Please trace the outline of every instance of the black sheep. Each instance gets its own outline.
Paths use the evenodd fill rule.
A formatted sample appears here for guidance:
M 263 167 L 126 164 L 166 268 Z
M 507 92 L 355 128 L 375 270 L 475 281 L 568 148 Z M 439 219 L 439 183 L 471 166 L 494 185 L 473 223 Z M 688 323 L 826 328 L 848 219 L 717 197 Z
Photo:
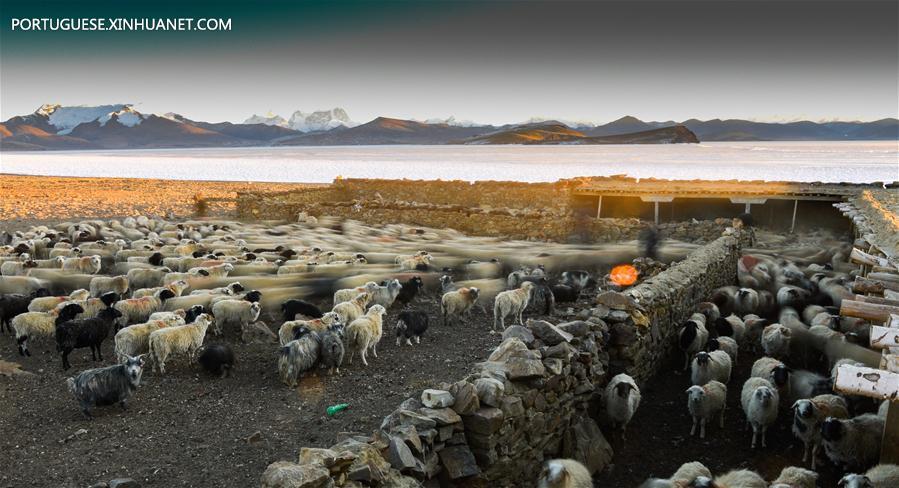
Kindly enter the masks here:
M 258 303 L 261 299 L 262 293 L 258 290 L 252 290 L 244 294 L 243 300 L 253 303 Z
M 281 304 L 281 309 L 285 321 L 293 321 L 298 313 L 310 318 L 320 318 L 324 315 L 319 308 L 308 302 L 297 299 L 290 299 Z
M 189 324 L 194 322 L 198 316 L 204 313 L 207 313 L 206 309 L 201 305 L 194 305 L 187 310 L 185 314 L 185 323 Z
M 403 306 L 410 304 L 423 287 L 423 282 L 420 276 L 414 276 L 401 285 L 402 287 L 394 303 L 399 303 Z
M 27 312 L 29 304 L 34 298 L 50 296 L 50 292 L 44 288 L 40 288 L 27 295 L 21 294 L 12 294 L 0 295 L 0 332 L 7 331 L 12 332 L 10 321 L 17 315 Z
M 164 256 L 160 253 L 158 252 L 154 252 L 148 259 L 148 263 L 154 266 L 161 266 L 163 263 Z
M 200 353 L 198 360 L 199 364 L 207 371 L 212 374 L 218 375 L 222 378 L 229 376 L 235 362 L 235 356 L 231 347 L 225 344 L 211 344 L 204 347 Z
M 428 328 L 429 324 L 429 319 L 426 312 L 418 310 L 406 310 L 399 314 L 396 327 L 396 344 L 399 346 L 404 337 L 406 345 L 412 345 L 410 340 L 414 337 L 417 344 L 420 344 L 420 338 Z
M 60 324 L 74 319 L 79 314 L 84 312 L 84 310 L 79 304 L 69 303 L 64 306 L 60 309 L 54 322 L 55 327 L 60 325 Z M 27 334 L 19 336 L 20 330 L 17 334 L 16 340 L 19 354 L 23 356 L 31 356 L 30 350 L 28 348 L 28 342 L 29 337 Z
M 62 356 L 63 370 L 68 370 L 71 366 L 68 360 L 68 355 L 76 348 L 91 347 L 92 360 L 102 360 L 101 344 L 107 338 L 117 318 L 122 316 L 121 312 L 113 308 L 107 308 L 100 311 L 97 317 L 93 318 L 72 320 L 58 325 L 56 331 L 56 337 L 57 349 Z

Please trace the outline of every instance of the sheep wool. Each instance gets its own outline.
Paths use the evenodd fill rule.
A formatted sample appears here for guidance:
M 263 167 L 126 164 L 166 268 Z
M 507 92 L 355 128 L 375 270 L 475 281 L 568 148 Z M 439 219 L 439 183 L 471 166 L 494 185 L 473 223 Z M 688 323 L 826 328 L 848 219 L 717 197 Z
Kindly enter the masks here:
M 149 337 L 151 333 L 162 328 L 180 325 L 184 325 L 183 317 L 173 315 L 167 318 L 152 320 L 142 324 L 137 324 L 122 328 L 114 335 L 115 351 L 118 361 L 122 362 L 129 356 L 134 356 L 149 353 Z
M 890 488 L 899 486 L 899 466 L 892 464 L 880 464 L 867 471 L 864 475 L 854 474 L 849 474 L 843 477 L 839 483 L 839 488 Z
M 368 366 L 366 356 L 366 352 L 370 350 L 375 358 L 377 358 L 376 347 L 383 334 L 383 316 L 387 311 L 382 305 L 373 305 L 366 314 L 350 323 L 347 327 L 347 336 L 350 352 L 349 363 L 352 363 L 353 355 L 358 352 L 364 365 Z
M 158 370 L 161 374 L 165 374 L 165 362 L 171 356 L 178 354 L 186 354 L 190 362 L 194 361 L 197 352 L 202 345 L 208 328 L 213 319 L 207 314 L 201 314 L 193 323 L 184 325 L 166 327 L 155 330 L 150 333 L 148 341 L 149 345 L 149 354 L 153 362 L 153 371 Z
M 464 315 L 470 314 L 470 310 L 478 299 L 479 289 L 475 287 L 468 288 L 464 287 L 457 290 L 448 292 L 442 296 L 440 309 L 444 325 L 448 325 L 450 317 L 453 317 L 461 322 Z
M 505 317 L 510 315 L 517 317 L 519 325 L 524 325 L 523 318 L 523 313 L 531 299 L 535 285 L 533 282 L 527 281 L 521 283 L 520 288 L 513 290 L 504 291 L 496 295 L 494 305 L 494 320 L 493 329 L 501 331 L 505 329 Z
M 818 474 L 814 471 L 799 467 L 791 466 L 783 468 L 777 479 L 771 482 L 770 488 L 816 488 L 817 484 Z
M 707 421 L 717 415 L 719 418 L 719 428 L 723 429 L 726 404 L 727 386 L 718 381 L 713 380 L 701 386 L 694 385 L 686 390 L 688 397 L 687 407 L 693 419 L 693 424 L 690 433 L 691 437 L 696 434 L 697 424 L 700 428 L 700 438 L 704 440 Z
M 592 488 L 593 484 L 589 470 L 581 463 L 572 459 L 553 459 L 546 462 L 540 476 L 537 485 L 538 488 Z
M 821 446 L 821 426 L 826 418 L 830 417 L 848 419 L 848 407 L 845 399 L 836 395 L 828 394 L 822 394 L 809 399 L 799 399 L 792 406 L 794 413 L 792 429 L 793 435 L 804 443 L 804 448 L 802 461 L 806 461 L 806 457 L 811 453 L 811 468 L 815 469 L 818 450 Z
M 732 366 L 730 357 L 725 351 L 720 351 L 704 352 L 704 351 L 697 353 L 691 365 L 691 379 L 694 385 L 702 385 L 712 380 L 719 381 L 724 384 L 728 383 L 730 379 Z
M 605 389 L 603 397 L 607 415 L 614 427 L 620 426 L 622 433 L 622 439 L 626 438 L 626 428 L 639 406 L 641 399 L 641 393 L 639 388 L 633 378 L 626 374 L 622 373 L 612 378 Z
M 338 314 L 340 323 L 348 324 L 364 314 L 365 308 L 371 301 L 371 294 L 366 292 L 359 294 L 354 298 L 351 301 L 339 303 L 333 307 L 332 311 Z
M 747 422 L 753 428 L 753 434 L 751 447 L 756 448 L 760 436 L 762 447 L 766 447 L 766 429 L 776 421 L 778 411 L 779 395 L 776 389 L 769 381 L 763 378 L 751 377 L 744 383 L 741 393 L 741 405 L 745 413 Z

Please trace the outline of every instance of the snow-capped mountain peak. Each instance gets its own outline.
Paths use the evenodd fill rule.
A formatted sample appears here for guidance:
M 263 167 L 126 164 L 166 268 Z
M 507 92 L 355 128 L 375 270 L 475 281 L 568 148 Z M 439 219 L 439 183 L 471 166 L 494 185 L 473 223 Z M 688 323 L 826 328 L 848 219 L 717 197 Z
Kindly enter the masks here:
M 288 122 L 288 127 L 302 132 L 306 132 L 330 130 L 340 126 L 349 127 L 356 125 L 352 122 L 344 109 L 340 108 L 334 108 L 330 110 L 317 111 L 310 113 L 305 113 L 299 110 L 293 113 Z
M 262 116 L 254 114 L 254 115 L 244 121 L 245 124 L 263 124 L 273 126 L 288 127 L 287 120 L 280 116 L 269 111 L 266 115 Z
M 131 127 L 140 124 L 145 117 L 135 110 L 131 104 L 121 104 L 94 106 L 62 106 L 58 104 L 44 104 L 34 114 L 38 116 L 46 117 L 48 124 L 56 128 L 58 135 L 67 135 L 78 126 L 84 123 L 91 123 L 97 121 L 102 126 L 113 119 L 122 126 Z

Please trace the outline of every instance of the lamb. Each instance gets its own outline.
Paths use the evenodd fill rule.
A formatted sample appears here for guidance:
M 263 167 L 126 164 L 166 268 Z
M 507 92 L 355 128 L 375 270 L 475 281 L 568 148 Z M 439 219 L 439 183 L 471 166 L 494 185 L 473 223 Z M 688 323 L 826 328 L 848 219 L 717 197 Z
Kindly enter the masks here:
M 158 329 L 150 333 L 149 340 L 149 354 L 153 362 L 153 371 L 159 370 L 161 374 L 165 374 L 165 361 L 171 356 L 177 354 L 187 354 L 189 362 L 193 362 L 195 356 L 202 345 L 208 328 L 213 319 L 207 314 L 201 314 L 194 322 L 189 324 Z
M 242 300 L 229 299 L 215 303 L 212 307 L 212 313 L 215 318 L 215 324 L 213 330 L 214 335 L 219 335 L 223 332 L 224 326 L 230 323 L 238 324 L 240 330 L 247 324 L 254 322 L 258 319 L 261 312 L 261 307 L 259 303 Z
M 715 303 L 709 302 L 702 302 L 697 305 L 697 311 L 702 314 L 706 318 L 705 323 L 708 324 L 714 323 L 717 319 L 721 317 L 720 311 Z
M 117 403 L 125 410 L 127 409 L 127 401 L 140 384 L 145 359 L 141 356 L 127 358 L 120 364 L 83 371 L 74 377 L 68 378 L 67 385 L 87 418 L 92 419 L 90 408 L 97 406 L 105 406 Z
M 58 350 L 62 357 L 63 370 L 68 370 L 71 366 L 68 360 L 68 355 L 76 348 L 90 347 L 92 354 L 92 359 L 102 361 L 101 345 L 108 335 L 116 320 L 121 316 L 121 312 L 113 308 L 107 308 L 100 311 L 99 316 L 92 318 L 71 320 L 57 325 L 55 335 Z
M 349 351 L 349 362 L 351 365 L 353 355 L 358 352 L 364 365 L 368 366 L 366 358 L 366 351 L 371 350 L 373 356 L 377 358 L 376 347 L 382 336 L 383 332 L 383 316 L 387 311 L 382 305 L 373 305 L 366 314 L 352 321 L 347 327 L 347 335 Z
M 82 301 L 87 300 L 90 296 L 89 290 L 80 289 L 73 291 L 69 296 L 46 296 L 33 299 L 28 305 L 28 312 L 46 312 L 54 309 L 61 304 L 70 301 Z
M 787 466 L 781 471 L 778 478 L 771 482 L 770 488 L 817 488 L 818 473 L 804 468 L 792 466 Z
M 700 427 L 700 439 L 704 439 L 706 426 L 709 419 L 717 415 L 719 416 L 719 428 L 724 428 L 724 417 L 726 406 L 727 387 L 723 383 L 713 380 L 702 386 L 694 385 L 687 389 L 688 398 L 687 407 L 693 419 L 693 424 L 690 432 L 690 436 L 694 436 L 698 424 Z
M 762 348 L 766 356 L 777 358 L 784 358 L 789 356 L 792 331 L 788 328 L 780 324 L 773 324 L 768 326 L 763 330 L 761 340 Z
M 413 276 L 404 283 L 403 283 L 398 295 L 396 296 L 395 303 L 399 303 L 403 306 L 406 306 L 413 302 L 416 296 L 424 287 L 423 281 L 420 276 Z
M 55 337 L 56 325 L 74 319 L 78 314 L 83 312 L 83 308 L 76 304 L 66 304 L 48 312 L 28 312 L 15 316 L 12 321 L 12 327 L 15 333 L 19 354 L 25 356 L 31 356 L 27 342 L 28 340 L 41 337 L 48 338 Z
M 279 339 L 282 346 L 294 339 L 296 329 L 300 327 L 305 327 L 315 332 L 323 332 L 330 326 L 337 323 L 340 323 L 338 314 L 334 312 L 327 312 L 320 318 L 306 321 L 300 320 L 286 321 L 281 326 L 278 333 Z
M 706 347 L 706 343 L 709 333 L 701 321 L 689 320 L 684 323 L 682 328 L 679 333 L 678 340 L 678 346 L 684 353 L 685 357 L 684 372 L 689 368 L 691 357 Z
M 803 442 L 804 446 L 802 462 L 806 461 L 807 456 L 811 453 L 811 468 L 815 470 L 818 452 L 821 445 L 821 427 L 825 419 L 829 417 L 844 419 L 848 417 L 848 406 L 844 398 L 827 393 L 810 398 L 797 400 L 792 407 L 794 411 L 792 429 L 793 435 Z
M 366 306 L 371 302 L 371 294 L 365 292 L 357 295 L 353 300 L 340 303 L 334 306 L 332 311 L 338 314 L 340 323 L 348 324 L 364 314 Z
M 136 290 L 143 288 L 152 288 L 162 286 L 169 283 L 163 283 L 165 276 L 171 273 L 171 269 L 166 267 L 149 269 L 143 268 L 132 269 L 128 271 L 126 275 L 132 288 Z
M 90 282 L 90 296 L 98 297 L 108 292 L 114 292 L 120 296 L 124 296 L 129 289 L 128 277 L 119 275 L 121 276 L 109 277 L 104 277 L 100 276 L 93 278 Z
M 732 338 L 738 343 L 742 343 L 746 333 L 746 326 L 743 320 L 736 315 L 732 314 L 717 320 L 717 324 L 721 324 L 726 323 L 731 333 L 729 334 L 720 334 L 723 335 L 727 335 Z
M 170 290 L 166 289 L 160 289 L 154 296 L 122 300 L 115 303 L 114 308 L 121 312 L 121 324 L 127 324 L 143 323 L 148 321 L 151 314 L 161 310 L 166 300 L 174 297 L 174 293 Z
M 879 457 L 881 449 L 881 440 L 884 427 L 884 419 L 876 414 L 864 414 L 848 419 L 842 419 L 830 417 L 825 420 L 821 427 L 821 436 L 826 455 L 835 464 L 854 470 L 862 470 L 867 469 L 875 464 Z
M 593 484 L 590 472 L 584 465 L 577 461 L 572 459 L 553 459 L 546 462 L 540 476 L 537 485 L 538 488 L 592 488 Z
M 734 470 L 715 478 L 714 480 L 704 476 L 696 478 L 690 486 L 697 488 L 768 488 L 767 483 L 759 474 L 749 470 Z
M 523 314 L 532 296 L 535 285 L 531 282 L 526 281 L 522 283 L 520 288 L 513 290 L 504 291 L 496 295 L 494 306 L 494 319 L 493 330 L 505 330 L 504 320 L 507 315 L 517 316 L 519 325 L 524 325 Z
M 406 310 L 399 314 L 396 325 L 396 345 L 399 346 L 404 338 L 407 345 L 412 345 L 411 341 L 414 337 L 416 344 L 420 344 L 420 339 L 427 329 L 429 325 L 429 319 L 426 312 L 419 310 Z
M 466 315 L 470 315 L 470 311 L 476 302 L 479 294 L 479 289 L 475 287 L 468 288 L 464 287 L 457 290 L 448 292 L 442 296 L 440 310 L 444 326 L 448 325 L 450 317 L 454 317 L 461 323 Z
M 290 299 L 281 304 L 281 310 L 285 321 L 290 321 L 295 320 L 297 315 L 302 315 L 313 319 L 322 317 L 323 315 L 320 309 L 311 303 L 297 299 Z
M 402 285 L 398 279 L 392 279 L 384 286 L 377 286 L 371 293 L 372 297 L 371 304 L 377 304 L 387 308 L 391 307 L 402 289 Z
M 708 340 L 708 351 L 722 350 L 728 354 L 732 361 L 733 365 L 737 365 L 737 360 L 739 347 L 736 341 L 730 337 L 724 336 Z
M 300 327 L 296 332 L 296 338 L 279 349 L 278 369 L 283 382 L 291 387 L 296 387 L 298 380 L 303 373 L 312 369 L 319 360 L 320 352 L 320 344 L 316 333 L 306 328 Z
M 741 405 L 745 413 L 747 422 L 753 428 L 753 434 L 751 448 L 757 448 L 759 433 L 762 447 L 766 447 L 766 429 L 776 421 L 778 411 L 779 395 L 775 387 L 767 380 L 763 378 L 751 377 L 743 385 L 741 393 Z
M 706 352 L 702 351 L 696 354 L 691 365 L 691 380 L 694 385 L 703 385 L 712 380 L 720 381 L 722 383 L 727 384 L 730 378 L 732 366 L 730 357 L 725 351 L 718 351 Z
M 16 316 L 29 311 L 30 304 L 35 300 L 47 297 L 50 293 L 46 288 L 41 288 L 26 294 L 8 294 L 0 295 L 0 332 L 6 330 L 11 331 L 11 320 Z
M 342 365 L 345 354 L 344 335 L 345 331 L 342 324 L 336 323 L 319 333 L 320 351 L 320 363 L 322 367 L 328 368 L 330 374 L 339 373 L 339 367 Z
M 97 274 L 100 272 L 102 263 L 100 256 L 95 255 L 91 256 L 66 258 L 62 266 L 62 270 L 67 271 L 73 271 L 85 274 Z
M 166 319 L 161 319 L 151 320 L 142 324 L 137 324 L 122 328 L 114 335 L 115 351 L 118 361 L 124 361 L 127 357 L 149 353 L 149 337 L 151 333 L 162 328 L 181 325 L 185 323 L 182 316 L 173 315 Z
M 198 363 L 209 373 L 225 378 L 229 376 L 235 362 L 235 358 L 233 350 L 226 344 L 210 344 L 201 349 L 198 359 Z
M 683 488 L 689 486 L 693 481 L 699 477 L 711 478 L 712 475 L 709 469 L 700 462 L 693 461 L 685 463 L 679 467 L 677 471 L 668 479 L 651 478 L 645 481 L 639 488 Z
M 639 388 L 633 378 L 626 374 L 622 373 L 612 378 L 605 389 L 603 397 L 606 413 L 614 428 L 620 425 L 622 433 L 622 440 L 626 440 L 626 428 L 639 406 L 641 399 L 641 393 Z
M 373 293 L 378 288 L 378 284 L 372 280 L 359 287 L 339 290 L 334 293 L 333 302 L 335 305 L 339 303 L 350 301 L 361 293 Z M 293 320 L 293 316 L 289 319 L 285 318 L 287 320 Z
M 899 466 L 892 464 L 880 464 L 868 470 L 864 475 L 854 474 L 848 474 L 841 479 L 838 485 L 841 488 L 889 488 L 899 486 Z

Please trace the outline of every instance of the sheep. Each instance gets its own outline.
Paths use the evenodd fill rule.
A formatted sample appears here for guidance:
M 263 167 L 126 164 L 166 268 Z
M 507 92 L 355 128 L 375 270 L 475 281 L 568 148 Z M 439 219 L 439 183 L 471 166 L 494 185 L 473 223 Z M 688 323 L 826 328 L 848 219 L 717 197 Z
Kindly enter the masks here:
M 494 306 L 494 317 L 493 330 L 499 330 L 501 331 L 505 329 L 504 318 L 509 315 L 517 316 L 519 325 L 524 325 L 523 314 L 532 296 L 535 285 L 531 282 L 526 281 L 521 283 L 521 287 L 517 289 L 505 291 L 498 294 L 495 299 Z
M 424 287 L 423 281 L 420 276 L 413 276 L 403 283 L 398 294 L 397 295 L 394 303 L 398 303 L 404 306 L 406 306 L 413 302 L 416 296 Z
M 704 477 L 711 478 L 712 475 L 709 469 L 700 462 L 693 461 L 685 463 L 679 467 L 677 471 L 668 479 L 664 479 L 652 478 L 645 481 L 639 488 L 683 488 L 690 485 L 693 481 L 699 477 Z
M 113 292 L 109 292 L 98 298 L 89 298 L 85 300 L 78 300 L 70 302 L 80 305 L 84 310 L 80 317 L 81 318 L 93 318 L 98 316 L 99 312 L 107 308 L 113 307 L 119 300 L 119 296 Z
M 359 287 L 339 290 L 334 293 L 333 304 L 336 304 L 349 301 L 356 297 L 358 294 L 367 292 L 372 294 L 378 287 L 377 282 L 370 281 Z M 287 320 L 293 320 L 292 316 L 290 319 L 284 318 Z
M 788 285 L 779 288 L 776 295 L 777 304 L 781 307 L 790 307 L 801 310 L 808 304 L 811 298 L 811 293 L 807 290 L 796 286 Z
M 76 348 L 90 347 L 92 354 L 92 359 L 102 361 L 102 343 L 106 338 L 117 319 L 123 314 L 114 308 L 105 308 L 99 312 L 98 316 L 93 318 L 71 320 L 57 325 L 55 334 L 57 349 L 62 357 L 62 365 L 64 370 L 68 370 L 71 366 L 68 360 L 68 355 Z
M 826 455 L 834 464 L 853 470 L 862 470 L 867 469 L 876 463 L 880 455 L 882 434 L 884 429 L 884 419 L 876 414 L 863 414 L 849 419 L 841 419 L 833 417 L 827 417 L 821 427 L 821 436 Z
M 733 470 L 712 480 L 707 477 L 703 476 L 696 478 L 690 486 L 697 488 L 768 488 L 767 483 L 759 474 L 749 470 Z
M 735 295 L 734 312 L 740 316 L 752 313 L 757 313 L 759 310 L 760 297 L 757 291 L 751 288 L 740 288 Z
M 746 334 L 746 326 L 743 320 L 738 316 L 734 314 L 727 315 L 729 316 L 719 318 L 716 322 L 716 328 L 720 326 L 723 327 L 726 322 L 726 327 L 732 332 L 729 334 L 719 334 L 722 335 L 726 335 L 733 338 L 738 343 L 742 343 Z
M 284 322 L 279 329 L 278 335 L 281 346 L 285 345 L 293 339 L 295 335 L 295 330 L 300 327 L 305 327 L 316 332 L 321 332 L 325 330 L 332 324 L 341 323 L 339 316 L 336 312 L 326 312 L 321 318 L 309 320 L 294 320 Z
M 48 338 L 55 337 L 56 325 L 74 319 L 78 314 L 83 312 L 83 308 L 76 304 L 64 304 L 55 309 L 48 312 L 26 312 L 14 317 L 11 323 L 14 331 L 19 353 L 23 356 L 31 356 L 27 342 L 28 340 L 41 337 Z
M 366 358 L 366 351 L 371 350 L 373 356 L 377 358 L 376 347 L 382 336 L 383 332 L 383 316 L 387 311 L 382 305 L 373 305 L 366 314 L 352 321 L 347 327 L 347 335 L 349 350 L 349 362 L 351 365 L 353 356 L 358 351 L 364 365 L 368 366 Z
M 722 350 L 728 354 L 732 361 L 733 365 L 736 365 L 738 356 L 739 347 L 736 341 L 730 337 L 724 336 L 708 340 L 708 351 Z
M 168 289 L 162 289 L 152 296 L 139 298 L 134 298 L 118 301 L 114 306 L 115 309 L 120 311 L 122 317 L 121 322 L 123 325 L 146 322 L 152 313 L 156 312 L 161 310 L 166 300 L 174 297 L 174 293 Z
M 400 313 L 397 319 L 396 328 L 396 345 L 399 346 L 404 338 L 407 345 L 412 345 L 411 341 L 414 337 L 416 344 L 420 344 L 420 339 L 427 329 L 429 325 L 429 319 L 426 312 L 419 310 L 407 310 Z
M 838 486 L 841 488 L 889 488 L 899 486 L 899 465 L 891 464 L 879 464 L 867 471 L 864 475 L 854 474 L 847 474 L 840 480 Z
M 478 299 L 479 291 L 477 287 L 464 287 L 457 290 L 444 293 L 441 299 L 440 310 L 444 326 L 448 325 L 450 317 L 454 317 L 460 322 L 464 321 L 464 316 L 469 315 L 471 309 Z
M 141 356 L 127 358 L 121 364 L 88 370 L 84 371 L 73 377 L 67 379 L 67 385 L 87 418 L 92 419 L 90 408 L 97 406 L 105 406 L 117 403 L 121 406 L 123 410 L 127 410 L 127 401 L 140 384 L 145 359 Z
M 319 360 L 320 352 L 320 345 L 316 332 L 312 331 L 307 328 L 302 327 L 296 330 L 296 338 L 279 349 L 278 368 L 282 382 L 291 387 L 296 387 L 298 380 L 303 373 L 312 369 Z
M 208 328 L 213 319 L 207 314 L 201 314 L 194 322 L 184 325 L 162 328 L 151 332 L 148 340 L 149 346 L 149 354 L 152 360 L 154 372 L 158 369 L 161 374 L 165 374 L 165 362 L 169 356 L 177 354 L 187 354 L 189 362 L 193 362 L 197 352 L 201 347 Z
M 696 320 L 688 320 L 683 325 L 679 332 L 678 341 L 678 346 L 685 354 L 684 372 L 689 368 L 691 358 L 697 353 L 705 348 L 707 339 L 709 334 L 703 323 Z
M 766 429 L 776 421 L 778 411 L 779 395 L 776 389 L 766 378 L 749 377 L 743 385 L 741 393 L 741 405 L 745 413 L 748 425 L 752 427 L 753 433 L 751 447 L 756 449 L 760 433 L 762 448 L 766 447 Z
M 28 305 L 28 312 L 46 312 L 52 310 L 62 303 L 70 301 L 82 301 L 87 300 L 90 296 L 89 290 L 80 289 L 73 291 L 69 296 L 46 296 L 33 299 Z
M 119 275 L 121 276 L 109 277 L 95 277 L 90 282 L 90 296 L 98 297 L 108 292 L 114 292 L 123 297 L 129 289 L 128 277 Z
M 693 419 L 693 424 L 690 432 L 690 436 L 695 435 L 697 426 L 700 425 L 700 439 L 704 439 L 705 435 L 706 425 L 709 419 L 717 415 L 719 418 L 719 428 L 723 429 L 726 404 L 727 386 L 718 381 L 712 380 L 702 386 L 693 385 L 686 390 L 688 397 L 687 407 Z
M 792 331 L 788 328 L 780 324 L 773 324 L 766 327 L 762 332 L 761 341 L 762 349 L 767 356 L 778 358 L 784 358 L 789 356 Z
M 223 332 L 224 326 L 230 323 L 238 324 L 240 329 L 247 324 L 254 322 L 258 319 L 261 312 L 261 305 L 256 302 L 251 302 L 244 300 L 227 299 L 216 303 L 212 307 L 212 313 L 215 318 L 215 324 L 213 330 L 214 335 L 219 335 Z
M 620 373 L 611 379 L 605 389 L 603 397 L 606 413 L 614 428 L 620 425 L 622 434 L 622 440 L 626 440 L 626 428 L 639 406 L 641 399 L 641 393 L 639 388 L 633 378 L 626 374 Z
M 129 270 L 126 275 L 128 279 L 132 289 L 137 290 L 143 288 L 154 288 L 170 283 L 163 283 L 166 276 L 171 273 L 171 269 L 166 267 L 149 269 L 141 268 Z
M 390 308 L 393 304 L 402 289 L 402 285 L 398 279 L 392 279 L 383 286 L 378 286 L 371 292 L 372 298 L 370 303 L 380 305 L 386 308 Z
M 832 391 L 832 384 L 830 378 L 810 371 L 802 370 L 791 370 L 789 377 L 789 398 L 791 402 L 801 399 L 809 398 Z
M 709 302 L 702 302 L 697 305 L 697 311 L 702 314 L 705 318 L 705 324 L 709 324 L 714 323 L 717 319 L 721 317 L 720 311 L 715 303 Z
M 339 368 L 343 362 L 345 354 L 344 335 L 345 331 L 342 324 L 336 323 L 319 333 L 320 351 L 320 365 L 324 368 L 328 368 L 330 374 L 339 373 Z
M 364 292 L 359 294 L 353 299 L 349 301 L 337 304 L 333 307 L 332 311 L 338 314 L 340 323 L 348 324 L 364 314 L 366 306 L 371 302 L 371 293 Z
M 423 254 L 425 255 L 414 256 L 399 262 L 400 270 L 411 270 L 426 271 L 432 259 L 431 254 Z
M 584 465 L 577 461 L 572 459 L 553 459 L 546 462 L 541 473 L 537 484 L 537 488 L 592 488 L 593 484 L 591 475 L 589 471 Z
M 793 435 L 803 442 L 804 446 L 802 462 L 806 461 L 807 456 L 811 453 L 811 468 L 815 470 L 818 450 L 821 446 L 821 426 L 824 420 L 829 417 L 848 419 L 848 406 L 845 399 L 836 395 L 828 394 L 823 394 L 814 397 L 797 400 L 792 406 L 794 413 L 792 428 Z
M 770 488 L 817 488 L 818 473 L 804 468 L 792 466 L 789 466 L 782 469 L 778 477 L 771 483 Z
M 224 287 L 213 288 L 209 289 L 200 289 L 192 291 L 190 295 L 207 295 L 232 296 L 246 291 L 245 287 L 239 282 L 233 282 Z
M 95 255 L 91 256 L 66 258 L 61 269 L 65 271 L 74 271 L 91 275 L 100 273 L 102 262 L 100 256 Z
M 560 282 L 564 285 L 569 286 L 575 289 L 579 292 L 589 286 L 593 280 L 589 272 L 582 270 L 571 270 L 562 272 Z
M 291 299 L 284 302 L 280 307 L 285 321 L 290 321 L 295 320 L 297 315 L 302 315 L 311 318 L 321 318 L 323 314 L 319 308 L 308 302 L 297 299 Z
M 163 289 L 168 289 L 174 294 L 174 298 L 182 296 L 183 293 L 189 286 L 188 282 L 184 280 L 178 280 L 167 285 L 159 287 L 137 289 L 132 292 L 131 298 L 141 298 L 147 296 L 152 296 Z
M 720 350 L 709 352 L 702 351 L 696 354 L 691 364 L 691 380 L 694 385 L 703 385 L 709 381 L 714 380 L 727 384 L 730 379 L 732 366 L 730 356 L 725 352 Z
M 114 350 L 119 361 L 124 361 L 126 357 L 149 353 L 149 337 L 151 333 L 162 328 L 183 325 L 185 323 L 183 317 L 173 315 L 167 318 L 152 320 L 142 324 L 137 324 L 122 328 L 115 334 L 114 339 L 115 346 Z
M 441 292 L 446 293 L 451 291 L 455 291 L 459 288 L 453 281 L 452 276 L 448 275 L 442 275 L 439 280 Z
M 30 304 L 35 300 L 45 298 L 50 294 L 48 290 L 44 288 L 40 288 L 27 294 L 8 294 L 0 295 L 0 332 L 7 331 L 12 331 L 11 324 L 11 320 L 16 316 L 29 311 Z
M 219 376 L 224 379 L 229 376 L 235 362 L 235 358 L 234 353 L 230 346 L 223 344 L 211 344 L 203 347 L 200 352 L 198 358 L 198 363 L 208 372 Z
M 159 320 L 173 320 L 177 321 L 181 320 L 182 324 L 174 324 L 177 325 L 181 325 L 188 322 L 184 320 L 187 314 L 187 311 L 183 309 L 179 309 L 174 311 L 163 311 L 155 312 L 149 316 L 148 321 Z
M 32 259 L 27 254 L 23 254 L 25 259 L 18 261 L 7 261 L 0 264 L 0 275 L 7 276 L 24 276 L 28 275 L 29 270 L 33 268 L 38 268 L 38 263 Z

